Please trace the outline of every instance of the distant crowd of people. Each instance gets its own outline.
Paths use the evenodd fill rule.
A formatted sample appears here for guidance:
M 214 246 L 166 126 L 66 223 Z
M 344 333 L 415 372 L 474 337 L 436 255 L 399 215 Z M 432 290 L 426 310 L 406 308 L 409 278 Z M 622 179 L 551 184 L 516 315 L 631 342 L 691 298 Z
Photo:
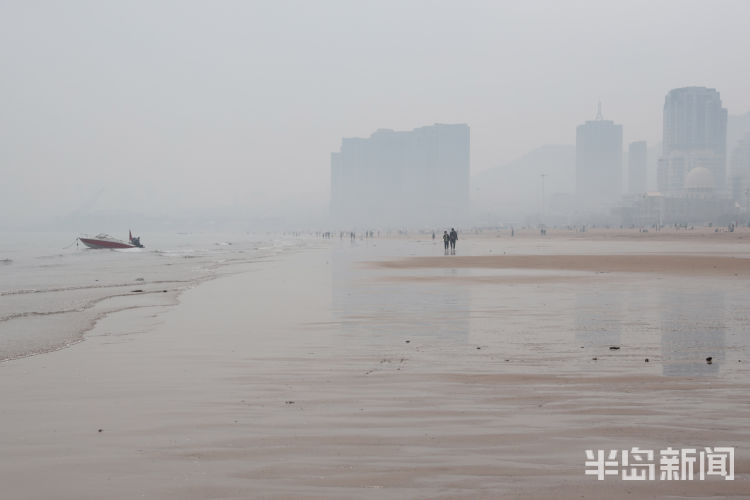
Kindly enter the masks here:
M 349 232 L 341 231 L 338 236 L 343 240 L 345 236 L 348 236 L 351 241 L 355 241 L 359 234 L 353 231 Z M 367 232 L 360 233 L 359 236 L 360 239 L 365 238 L 363 239 L 375 238 L 375 231 L 365 231 Z M 315 235 L 324 239 L 330 239 L 334 236 L 332 232 L 328 231 L 329 232 L 316 232 Z M 380 234 L 378 231 L 378 237 Z
M 604 229 L 637 230 L 642 233 L 647 233 L 652 230 L 658 232 L 671 229 L 678 231 L 684 230 L 691 231 L 702 228 L 686 223 L 676 223 L 668 225 L 655 223 L 648 225 L 639 226 L 635 224 L 623 225 L 589 225 L 585 224 L 552 226 L 552 229 L 561 232 L 565 230 L 585 233 L 594 230 Z M 410 236 L 409 230 L 402 230 L 378 231 L 367 230 L 362 232 L 348 231 L 339 231 L 339 239 L 349 238 L 353 243 L 358 239 L 363 240 L 383 237 L 402 236 Z M 746 225 L 750 229 L 750 222 L 744 221 L 731 221 L 721 226 L 716 226 L 710 222 L 703 227 L 712 228 L 715 233 L 728 232 L 732 233 Z M 444 231 L 442 236 L 446 255 L 455 253 L 456 242 L 459 237 L 454 227 L 449 231 Z M 510 228 L 510 237 L 516 237 L 515 226 L 505 226 L 478 228 L 472 228 L 471 232 L 477 234 L 490 231 L 500 236 L 502 231 Z M 518 229 L 528 235 L 530 231 L 538 230 L 541 236 L 546 236 L 549 228 L 545 224 L 540 224 L 535 227 L 531 225 L 524 225 Z M 329 231 L 313 233 L 319 238 L 330 239 L 335 238 L 335 233 Z M 282 234 L 300 237 L 303 233 L 297 232 L 286 233 Z M 438 232 L 432 231 L 432 240 L 435 241 L 439 236 Z

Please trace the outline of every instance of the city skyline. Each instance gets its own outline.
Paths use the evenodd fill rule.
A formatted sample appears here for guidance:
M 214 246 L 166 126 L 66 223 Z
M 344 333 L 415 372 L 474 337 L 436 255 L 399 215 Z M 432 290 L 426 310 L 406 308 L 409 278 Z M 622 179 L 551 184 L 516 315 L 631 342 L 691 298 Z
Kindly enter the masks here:
M 78 2 L 40 4 L 10 0 L 0 7 L 0 26 L 5 40 L 0 49 L 5 78 L 1 81 L 4 183 L 0 188 L 0 226 L 25 225 L 33 220 L 53 224 L 56 216 L 129 211 L 166 218 L 211 211 L 269 217 L 290 205 L 290 217 L 309 213 L 308 207 L 328 204 L 330 156 L 344 136 L 366 136 L 381 126 L 404 131 L 429 123 L 469 123 L 472 128 L 472 175 L 513 161 L 543 144 L 574 144 L 574 125 L 594 117 L 597 100 L 604 102 L 607 115 L 624 126 L 623 144 L 642 139 L 653 145 L 661 141 L 660 109 L 666 90 L 691 84 L 720 88 L 725 107 L 736 115 L 750 110 L 749 73 L 733 54 L 746 45 L 747 2 L 722 2 L 721 8 L 669 0 L 662 2 L 536 2 L 525 4 L 473 1 L 452 4 L 384 1 L 365 5 L 342 2 L 229 2 L 219 5 L 187 0 L 177 9 L 168 2 L 109 4 Z

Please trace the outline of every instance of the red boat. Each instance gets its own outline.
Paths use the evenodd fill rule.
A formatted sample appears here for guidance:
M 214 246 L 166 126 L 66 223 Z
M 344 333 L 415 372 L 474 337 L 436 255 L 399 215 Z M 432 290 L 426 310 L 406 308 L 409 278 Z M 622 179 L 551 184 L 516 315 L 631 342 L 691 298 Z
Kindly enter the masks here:
M 140 242 L 140 237 L 133 237 L 131 232 L 129 232 L 129 238 L 128 242 L 123 241 L 106 234 L 99 234 L 94 237 L 79 237 L 78 239 L 85 245 L 90 248 L 97 249 L 112 249 L 135 248 L 143 248 L 143 246 Z

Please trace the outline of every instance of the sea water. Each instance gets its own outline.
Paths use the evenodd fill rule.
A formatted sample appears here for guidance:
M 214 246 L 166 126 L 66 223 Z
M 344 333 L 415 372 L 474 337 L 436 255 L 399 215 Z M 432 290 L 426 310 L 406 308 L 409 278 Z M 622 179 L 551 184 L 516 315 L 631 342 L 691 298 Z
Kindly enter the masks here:
M 239 269 L 241 265 L 251 263 L 309 243 L 300 238 L 282 235 L 191 233 L 141 234 L 145 248 L 121 249 L 88 249 L 69 233 L 0 233 L 0 361 L 56 350 L 80 341 L 101 317 L 114 311 L 142 307 L 161 307 L 176 304 L 180 292 L 217 275 Z

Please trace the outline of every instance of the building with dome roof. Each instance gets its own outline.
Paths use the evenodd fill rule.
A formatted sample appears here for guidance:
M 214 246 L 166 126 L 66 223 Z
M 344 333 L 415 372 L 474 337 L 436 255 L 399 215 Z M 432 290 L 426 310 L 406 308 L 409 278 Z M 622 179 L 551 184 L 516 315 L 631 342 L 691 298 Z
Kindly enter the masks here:
M 687 87 L 671 90 L 666 97 L 664 107 L 663 142 L 663 153 L 658 162 L 657 180 L 659 192 L 643 194 L 622 210 L 622 219 L 625 224 L 645 225 L 723 223 L 736 220 L 737 208 L 729 195 L 726 178 L 726 141 L 727 111 L 722 105 L 719 92 L 714 89 L 702 87 Z
M 670 195 L 659 192 L 652 192 L 646 193 L 636 198 L 632 204 L 622 209 L 623 223 L 629 225 L 647 226 L 658 225 L 689 225 L 709 223 L 724 223 L 731 220 L 736 211 L 732 200 L 725 196 L 720 196 L 717 190 L 714 173 L 707 167 L 698 166 L 690 169 L 685 177 L 679 194 Z
M 685 179 L 684 188 L 688 196 L 693 195 L 704 195 L 713 196 L 715 193 L 716 185 L 712 171 L 705 167 L 696 167 L 689 171 L 689 172 Z
M 704 167 L 712 172 L 716 190 L 721 194 L 726 190 L 726 146 L 727 110 L 723 108 L 720 93 L 715 89 L 703 87 L 685 87 L 672 90 L 666 95 L 663 114 L 663 153 L 658 162 L 658 188 L 661 193 L 671 196 L 684 194 L 686 175 L 696 167 Z

